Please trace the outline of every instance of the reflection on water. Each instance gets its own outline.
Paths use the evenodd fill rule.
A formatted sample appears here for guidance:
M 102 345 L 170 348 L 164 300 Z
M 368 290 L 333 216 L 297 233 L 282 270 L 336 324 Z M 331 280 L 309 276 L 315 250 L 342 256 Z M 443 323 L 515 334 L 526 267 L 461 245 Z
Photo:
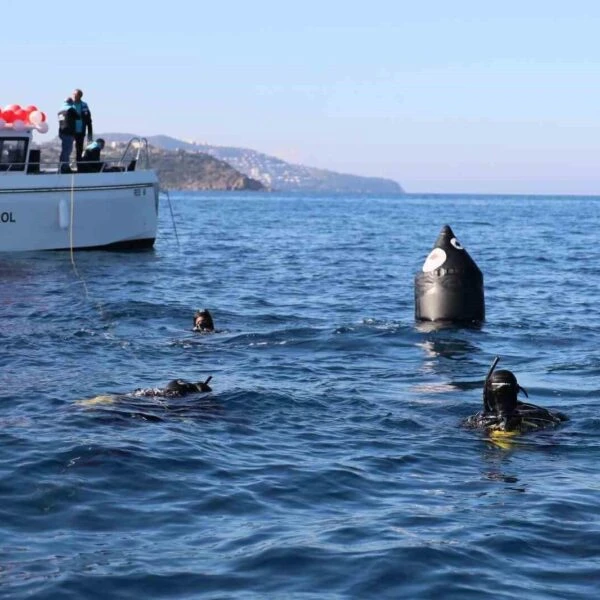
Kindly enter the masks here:
M 494 471 L 490 471 L 484 474 L 485 478 L 490 480 L 501 481 L 508 483 L 516 483 L 518 480 L 518 478 L 514 476 L 503 474 L 505 473 Z
M 469 338 L 469 334 L 478 335 L 479 328 L 471 328 L 467 330 L 446 324 L 428 322 L 417 324 L 417 330 L 427 331 L 424 339 L 414 344 L 423 351 L 425 358 L 420 370 L 423 375 L 444 378 L 440 381 L 421 381 L 414 389 L 418 392 L 424 392 L 441 393 L 473 389 L 481 386 L 485 375 L 481 370 L 477 357 L 481 352 L 479 345 Z M 460 369 L 455 368 L 458 360 L 461 364 Z
M 478 347 L 474 344 L 467 340 L 455 339 L 446 339 L 434 338 L 415 344 L 424 350 L 427 357 L 433 358 L 442 357 L 454 360 L 458 359 L 466 355 L 474 354 L 478 351 Z
M 483 448 L 482 457 L 482 468 L 481 475 L 484 480 L 510 484 L 518 484 L 519 478 L 515 474 L 508 471 L 512 461 L 512 453 L 509 451 L 514 450 L 515 438 L 503 439 L 488 438 Z M 526 492 L 526 486 L 522 484 L 517 487 L 510 487 L 513 491 Z
M 479 322 L 475 322 L 459 323 L 451 321 L 415 321 L 415 329 L 422 333 L 427 333 L 443 331 L 478 330 L 482 329 L 483 324 Z
M 415 385 L 411 387 L 411 391 L 419 393 L 444 393 L 456 391 L 461 388 L 455 384 L 449 382 L 445 383 L 441 383 L 424 383 Z

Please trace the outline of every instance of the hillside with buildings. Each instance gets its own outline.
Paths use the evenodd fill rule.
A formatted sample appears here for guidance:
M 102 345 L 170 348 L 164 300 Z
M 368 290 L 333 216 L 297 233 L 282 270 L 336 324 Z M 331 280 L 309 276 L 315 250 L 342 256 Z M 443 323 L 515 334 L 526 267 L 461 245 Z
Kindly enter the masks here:
M 157 172 L 161 187 L 165 189 L 182 190 L 221 190 L 258 191 L 267 189 L 262 183 L 240 172 L 226 162 L 204 153 L 188 152 L 184 150 L 167 150 L 149 145 L 149 152 L 150 164 Z M 121 160 L 127 148 L 127 141 L 111 141 L 105 136 L 107 143 L 102 153 L 102 160 L 109 162 Z M 49 162 L 58 163 L 60 152 L 60 141 L 56 139 L 50 142 L 41 145 L 43 162 Z M 132 158 L 129 153 L 125 165 Z M 126 136 L 128 140 L 134 136 Z
M 249 149 L 218 146 L 193 142 L 187 142 L 163 135 L 156 135 L 146 138 L 152 146 L 165 150 L 179 152 L 183 151 L 193 154 L 204 154 L 225 162 L 241 173 L 262 183 L 266 188 L 279 191 L 298 192 L 347 193 L 367 193 L 400 194 L 405 193 L 399 183 L 389 179 L 346 174 L 289 163 L 280 159 Z M 105 139 L 117 142 L 123 142 L 131 138 L 131 134 L 102 133 Z

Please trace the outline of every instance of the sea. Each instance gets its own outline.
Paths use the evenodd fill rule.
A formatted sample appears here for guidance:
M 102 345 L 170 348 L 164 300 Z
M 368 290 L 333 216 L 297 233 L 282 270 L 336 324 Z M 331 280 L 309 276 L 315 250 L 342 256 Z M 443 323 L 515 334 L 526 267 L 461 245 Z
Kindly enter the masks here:
M 600 254 L 600 197 L 453 195 L 360 196 L 263 193 L 172 193 L 161 195 L 158 237 L 152 252 L 41 252 L 0 254 L 0 598 L 12 599 L 430 599 L 596 599 L 600 580 Z M 478 327 L 440 326 L 414 321 L 414 279 L 446 223 L 484 274 L 486 321 Z M 558 428 L 496 441 L 461 424 L 482 407 L 482 383 L 496 355 L 501 368 L 513 370 L 532 403 L 566 412 L 570 420 Z M 199 382 L 211 376 L 211 392 L 174 399 L 126 396 L 135 389 L 161 387 L 174 377 Z M 194 311 L 209 308 L 218 332 L 206 336 L 192 331 Z

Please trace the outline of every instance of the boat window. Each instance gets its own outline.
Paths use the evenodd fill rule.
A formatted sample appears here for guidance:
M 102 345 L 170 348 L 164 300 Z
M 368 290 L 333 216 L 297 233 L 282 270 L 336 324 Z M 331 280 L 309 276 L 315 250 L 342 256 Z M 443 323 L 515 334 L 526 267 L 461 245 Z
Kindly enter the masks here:
M 16 170 L 20 171 L 25 169 L 24 168 L 26 157 L 27 139 L 19 138 L 14 139 L 0 139 L 0 170 Z

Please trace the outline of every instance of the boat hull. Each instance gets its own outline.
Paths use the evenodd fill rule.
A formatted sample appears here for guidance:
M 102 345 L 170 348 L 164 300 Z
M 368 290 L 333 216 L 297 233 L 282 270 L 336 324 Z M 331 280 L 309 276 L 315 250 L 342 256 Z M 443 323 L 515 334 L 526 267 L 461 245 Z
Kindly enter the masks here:
M 74 174 L 9 174 L 0 176 L 0 252 L 11 251 L 79 249 L 139 249 L 152 247 L 156 238 L 159 188 L 156 174 L 151 169 L 129 172 Z

